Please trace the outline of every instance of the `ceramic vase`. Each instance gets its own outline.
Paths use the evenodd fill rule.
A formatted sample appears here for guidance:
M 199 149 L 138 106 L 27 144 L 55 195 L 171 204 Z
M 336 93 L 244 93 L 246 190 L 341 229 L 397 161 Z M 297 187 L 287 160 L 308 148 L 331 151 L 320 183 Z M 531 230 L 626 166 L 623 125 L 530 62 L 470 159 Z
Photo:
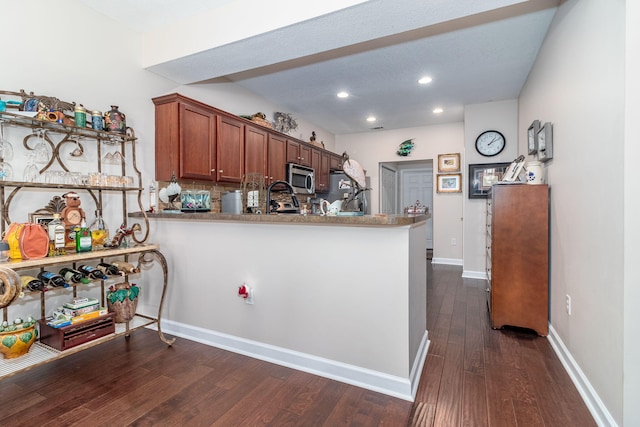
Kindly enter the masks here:
M 37 337 L 37 331 L 34 324 L 29 327 L 13 331 L 0 332 L 0 353 L 2 353 L 5 359 L 10 359 L 19 357 L 27 353 Z
M 106 130 L 110 132 L 122 133 L 122 134 L 126 133 L 126 120 L 125 115 L 118 110 L 118 106 L 111 106 L 111 110 L 105 113 L 104 124 Z

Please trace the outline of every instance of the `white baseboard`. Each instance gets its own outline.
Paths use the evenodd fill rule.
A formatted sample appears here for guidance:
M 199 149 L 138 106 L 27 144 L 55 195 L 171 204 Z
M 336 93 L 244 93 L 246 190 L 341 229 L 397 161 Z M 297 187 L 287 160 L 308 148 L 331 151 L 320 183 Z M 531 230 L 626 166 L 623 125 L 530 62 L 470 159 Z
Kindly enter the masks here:
M 463 278 L 478 279 L 486 280 L 487 279 L 487 275 L 485 271 L 473 271 L 463 270 L 462 276 Z
M 432 264 L 442 264 L 451 265 L 462 266 L 463 264 L 463 260 L 461 259 L 438 258 L 433 258 L 432 260 Z
M 426 330 L 422 340 L 409 378 L 404 378 L 300 352 L 209 330 L 169 320 L 162 320 L 162 327 L 163 333 L 173 335 L 283 366 L 328 378 L 409 401 L 414 400 L 423 366 L 425 362 L 430 342 Z
M 588 380 L 586 376 L 577 363 L 551 324 L 550 323 L 548 339 L 551 345 L 581 396 L 598 426 L 605 427 L 616 427 L 618 426 L 614 419 Z

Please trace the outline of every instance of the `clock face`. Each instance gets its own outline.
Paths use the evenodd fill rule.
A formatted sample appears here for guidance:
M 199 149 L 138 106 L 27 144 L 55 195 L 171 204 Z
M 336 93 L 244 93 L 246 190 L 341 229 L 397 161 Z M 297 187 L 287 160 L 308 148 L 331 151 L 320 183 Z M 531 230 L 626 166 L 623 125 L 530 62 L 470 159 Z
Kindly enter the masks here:
M 502 152 L 505 146 L 506 141 L 504 136 L 500 132 L 493 130 L 482 132 L 477 138 L 476 141 L 476 149 L 481 155 L 486 156 L 493 156 L 497 155 Z
M 80 212 L 76 210 L 72 210 L 68 212 L 67 213 L 65 220 L 68 224 L 73 225 L 77 225 L 81 223 L 82 217 Z

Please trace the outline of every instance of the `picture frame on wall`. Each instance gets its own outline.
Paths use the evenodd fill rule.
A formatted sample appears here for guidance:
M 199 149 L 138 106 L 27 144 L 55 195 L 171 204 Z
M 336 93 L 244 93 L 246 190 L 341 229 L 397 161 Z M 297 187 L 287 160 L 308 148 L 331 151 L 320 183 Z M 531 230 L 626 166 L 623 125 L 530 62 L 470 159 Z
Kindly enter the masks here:
M 534 120 L 528 129 L 527 133 L 528 149 L 528 154 L 532 155 L 537 153 L 538 149 L 538 134 L 540 127 L 540 120 Z
M 537 156 L 539 161 L 543 162 L 547 162 L 553 158 L 553 126 L 551 122 L 546 122 L 540 129 L 537 134 L 538 138 L 538 149 Z
M 470 164 L 469 166 L 468 199 L 487 198 L 492 185 L 502 180 L 505 173 L 509 167 L 510 163 L 506 162 L 501 163 L 481 164 Z
M 462 174 L 437 174 L 437 184 L 436 189 L 437 193 L 457 193 L 462 192 Z
M 50 222 L 54 219 L 54 214 L 52 213 L 47 213 L 35 212 L 29 214 L 29 222 L 34 223 L 36 223 L 46 228 Z
M 438 154 L 438 173 L 460 172 L 460 153 L 452 153 L 448 154 Z

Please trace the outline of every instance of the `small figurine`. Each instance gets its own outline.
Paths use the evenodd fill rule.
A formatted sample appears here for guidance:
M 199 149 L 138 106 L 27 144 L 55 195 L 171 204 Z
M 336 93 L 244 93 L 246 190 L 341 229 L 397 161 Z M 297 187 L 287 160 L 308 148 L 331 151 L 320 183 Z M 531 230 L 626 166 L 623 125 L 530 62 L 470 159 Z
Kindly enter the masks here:
M 316 135 L 315 131 L 312 131 L 312 134 L 310 138 L 310 142 L 315 142 L 316 140 Z
M 85 219 L 85 214 L 84 210 L 80 206 L 81 202 L 78 194 L 72 191 L 72 192 L 65 193 L 62 197 L 65 199 L 66 207 L 61 211 L 61 216 L 67 228 L 72 228 L 80 225 L 83 219 Z

